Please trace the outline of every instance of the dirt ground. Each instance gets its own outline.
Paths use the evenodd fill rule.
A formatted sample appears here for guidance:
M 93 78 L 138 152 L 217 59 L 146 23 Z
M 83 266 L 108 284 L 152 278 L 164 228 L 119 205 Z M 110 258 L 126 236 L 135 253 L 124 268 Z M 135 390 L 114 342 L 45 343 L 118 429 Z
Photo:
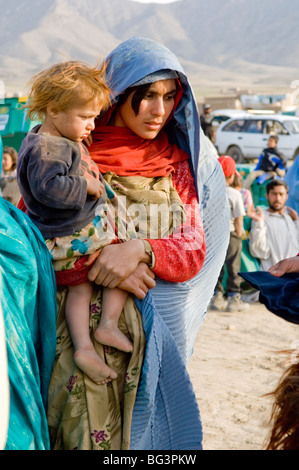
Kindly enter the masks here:
M 269 422 L 271 412 L 272 398 L 263 395 L 273 391 L 278 381 L 288 364 L 290 359 L 278 352 L 292 348 L 292 342 L 299 340 L 299 332 L 297 325 L 289 323 L 271 313 L 260 302 L 250 304 L 249 311 L 231 313 L 225 312 L 209 311 L 206 318 L 199 331 L 192 358 L 189 363 L 188 368 L 197 398 L 203 425 L 203 450 L 263 450 L 270 429 Z

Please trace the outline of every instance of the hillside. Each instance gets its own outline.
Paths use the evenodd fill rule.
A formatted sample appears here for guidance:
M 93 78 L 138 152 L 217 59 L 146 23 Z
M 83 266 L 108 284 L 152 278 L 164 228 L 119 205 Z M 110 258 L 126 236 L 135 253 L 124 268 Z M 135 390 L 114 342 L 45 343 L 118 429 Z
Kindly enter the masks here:
M 141 35 L 155 39 L 163 43 L 178 55 L 185 69 L 196 86 L 245 87 L 253 85 L 263 87 L 264 85 L 289 87 L 292 80 L 296 80 L 299 63 L 299 49 L 298 35 L 299 5 L 297 0 L 225 0 L 209 0 L 183 0 L 170 4 L 143 4 L 127 0 L 9 0 L 0 0 L 1 15 L 0 22 L 0 77 L 7 87 L 23 86 L 32 74 L 55 62 L 69 58 L 85 60 L 92 63 L 102 58 L 121 41 L 133 35 Z

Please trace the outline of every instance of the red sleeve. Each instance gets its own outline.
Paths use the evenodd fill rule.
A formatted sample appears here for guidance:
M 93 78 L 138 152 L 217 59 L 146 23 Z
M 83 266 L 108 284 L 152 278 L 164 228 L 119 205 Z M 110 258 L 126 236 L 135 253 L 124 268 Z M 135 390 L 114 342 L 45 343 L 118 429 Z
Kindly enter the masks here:
M 173 175 L 173 184 L 185 206 L 186 212 L 186 221 L 184 225 L 176 229 L 174 233 L 168 238 L 154 240 L 152 239 L 148 240 L 152 247 L 156 260 L 155 267 L 153 271 L 157 277 L 170 282 L 183 282 L 192 278 L 199 272 L 204 262 L 206 250 L 203 227 L 199 212 L 199 205 L 191 171 L 187 160 L 178 164 Z

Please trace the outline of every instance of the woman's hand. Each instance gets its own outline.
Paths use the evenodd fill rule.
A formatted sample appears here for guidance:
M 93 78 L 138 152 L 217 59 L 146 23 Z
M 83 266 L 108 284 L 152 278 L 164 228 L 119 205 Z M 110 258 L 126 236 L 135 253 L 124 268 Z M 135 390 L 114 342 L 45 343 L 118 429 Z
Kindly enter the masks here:
M 117 286 L 122 289 L 135 295 L 138 299 L 143 299 L 146 295 L 149 290 L 156 286 L 155 279 L 154 281 L 155 276 L 151 269 L 144 263 L 139 263 L 135 271 L 126 279 Z
M 135 239 L 124 243 L 108 245 L 103 248 L 98 256 L 89 272 L 88 277 L 89 281 L 108 287 L 113 288 L 120 285 L 122 283 L 137 269 L 139 263 L 143 262 L 147 264 L 151 262 L 149 255 L 146 254 L 142 240 Z
M 268 271 L 268 272 L 277 277 L 279 277 L 287 273 L 295 272 L 299 273 L 299 256 L 295 256 L 295 257 L 288 258 L 280 261 L 271 267 Z

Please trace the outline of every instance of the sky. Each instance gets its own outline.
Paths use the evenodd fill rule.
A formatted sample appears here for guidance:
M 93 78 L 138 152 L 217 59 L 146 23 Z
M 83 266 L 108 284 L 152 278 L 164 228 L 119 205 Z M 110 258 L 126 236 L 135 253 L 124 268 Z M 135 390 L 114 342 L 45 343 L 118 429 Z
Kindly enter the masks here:
M 178 1 L 176 0 L 132 0 L 134 1 L 142 3 L 160 3 L 162 4 L 171 3 L 175 1 Z

